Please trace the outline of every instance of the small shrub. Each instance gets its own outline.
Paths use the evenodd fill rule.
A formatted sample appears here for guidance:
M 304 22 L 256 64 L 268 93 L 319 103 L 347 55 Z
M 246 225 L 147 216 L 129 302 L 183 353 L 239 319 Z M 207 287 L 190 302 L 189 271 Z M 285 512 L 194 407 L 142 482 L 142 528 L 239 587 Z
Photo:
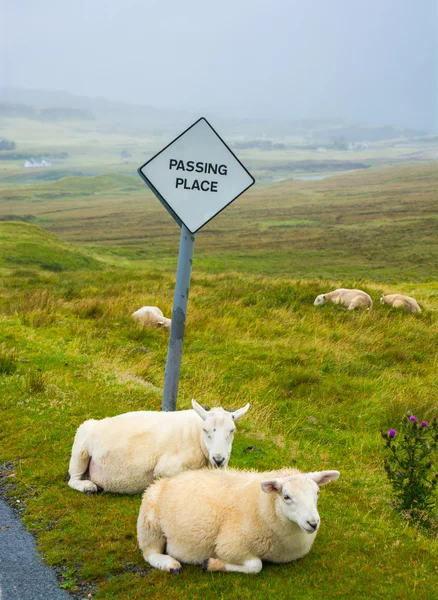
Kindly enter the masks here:
M 96 299 L 84 300 L 77 303 L 75 307 L 73 308 L 73 312 L 81 318 L 86 319 L 97 319 L 101 318 L 104 314 L 106 309 L 106 305 L 102 300 Z
M 46 312 L 44 311 L 39 310 L 30 312 L 20 315 L 20 320 L 23 325 L 35 328 L 49 326 L 55 322 L 57 318 L 55 313 Z
M 77 289 L 72 285 L 68 285 L 66 289 L 63 291 L 62 296 L 65 300 L 70 300 L 75 299 L 79 297 L 79 290 Z
M 29 313 L 35 311 L 43 311 L 47 313 L 51 313 L 55 311 L 56 307 L 56 301 L 52 295 L 46 290 L 35 290 L 23 296 L 14 299 L 13 310 L 18 313 Z
M 29 371 L 26 375 L 24 379 L 24 391 L 31 394 L 42 393 L 46 388 L 46 379 L 44 374 L 40 371 Z
M 0 150 L 15 150 L 16 146 L 16 144 L 14 141 L 6 139 L 7 138 L 3 138 L 1 139 L 0 140 Z
M 61 264 L 56 262 L 47 263 L 45 262 L 41 262 L 40 265 L 41 268 L 55 273 L 64 271 L 65 267 Z
M 61 572 L 62 578 L 62 583 L 58 584 L 60 588 L 71 591 L 78 589 L 78 586 L 76 576 L 76 567 L 70 567 L 68 568 L 64 567 Z
M 395 496 L 394 505 L 399 512 L 404 513 L 411 519 L 425 524 L 432 513 L 436 504 L 435 495 L 438 475 L 433 468 L 433 456 L 438 444 L 438 424 L 436 416 L 431 424 L 425 421 L 419 422 L 415 416 L 408 413 L 403 417 L 399 431 L 392 429 L 385 433 L 381 430 L 382 437 L 385 441 L 385 447 L 389 453 L 384 462 L 384 467 Z
M 10 375 L 14 373 L 16 369 L 17 357 L 16 353 L 15 348 L 9 349 L 3 344 L 0 348 L 0 375 Z

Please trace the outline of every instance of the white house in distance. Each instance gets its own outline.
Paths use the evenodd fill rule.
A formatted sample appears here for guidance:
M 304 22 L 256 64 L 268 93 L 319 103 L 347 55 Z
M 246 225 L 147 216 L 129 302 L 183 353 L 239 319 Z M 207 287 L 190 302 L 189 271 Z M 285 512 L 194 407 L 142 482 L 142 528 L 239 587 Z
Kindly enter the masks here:
M 52 163 L 48 160 L 44 158 L 38 159 L 31 158 L 31 159 L 25 161 L 24 166 L 26 168 L 40 168 L 51 167 Z

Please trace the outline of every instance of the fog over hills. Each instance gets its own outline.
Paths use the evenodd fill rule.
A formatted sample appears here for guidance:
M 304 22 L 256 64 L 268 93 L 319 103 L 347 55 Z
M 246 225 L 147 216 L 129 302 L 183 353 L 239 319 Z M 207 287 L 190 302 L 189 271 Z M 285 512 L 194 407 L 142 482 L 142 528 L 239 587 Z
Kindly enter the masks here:
M 90 111 L 95 118 L 121 122 L 126 121 L 130 122 L 137 120 L 141 126 L 146 123 L 154 124 L 158 127 L 165 125 L 171 126 L 189 120 L 195 116 L 187 111 L 181 111 L 161 109 L 149 106 L 144 106 L 114 101 L 101 97 L 91 97 L 78 95 L 63 91 L 33 90 L 14 88 L 0 88 L 0 103 L 11 105 L 21 105 L 38 109 L 53 108 L 70 108 Z
M 329 140 L 341 137 L 348 142 L 360 139 L 365 141 L 395 138 L 399 136 L 420 136 L 429 133 L 429 129 L 422 129 L 389 125 L 376 125 L 372 123 L 351 123 L 341 118 L 288 119 L 277 117 L 272 118 L 227 116 L 219 108 L 216 112 L 188 110 L 177 110 L 170 108 L 158 108 L 113 101 L 103 98 L 80 96 L 63 91 L 29 90 L 14 88 L 0 88 L 0 117 L 19 117 L 43 120 L 81 119 L 101 121 L 122 131 L 159 134 L 166 132 L 178 133 L 201 116 L 205 116 L 225 134 L 244 137 L 249 136 L 273 136 L 279 138 L 292 135 L 309 136 L 315 135 L 318 140 Z
M 55 104 L 81 107 L 81 97 L 94 98 L 85 102 L 87 109 L 103 115 L 127 112 L 116 103 L 129 103 L 132 116 L 179 123 L 194 120 L 186 115 L 214 114 L 223 119 L 257 119 L 291 122 L 306 119 L 343 119 L 349 123 L 397 126 L 434 131 L 437 127 L 437 0 L 369 0 L 362 2 L 347 0 L 274 0 L 268 3 L 261 0 L 224 0 L 218 5 L 199 0 L 151 2 L 141 3 L 136 0 L 96 0 L 92 2 L 61 3 L 57 0 L 4 0 L 0 28 L 0 82 L 6 88 L 53 91 Z M 34 106 L 45 104 L 44 94 L 33 92 Z M 65 91 L 76 95 L 69 101 Z

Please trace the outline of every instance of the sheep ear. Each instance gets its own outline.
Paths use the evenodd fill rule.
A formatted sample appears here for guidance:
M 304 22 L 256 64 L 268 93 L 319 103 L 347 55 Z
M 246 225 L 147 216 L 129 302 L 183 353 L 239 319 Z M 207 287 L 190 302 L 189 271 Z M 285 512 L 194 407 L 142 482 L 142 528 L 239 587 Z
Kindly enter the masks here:
M 250 407 L 250 405 L 248 402 L 244 407 L 233 412 L 231 414 L 233 420 L 236 421 L 246 414 L 246 413 Z
M 283 487 L 283 483 L 284 482 L 277 478 L 275 479 L 261 481 L 260 485 L 263 492 L 268 493 L 275 493 L 273 492 L 281 493 Z
M 309 478 L 316 482 L 320 486 L 329 483 L 338 479 L 340 475 L 340 472 L 335 470 L 326 470 L 328 471 L 312 472 L 303 474 L 305 478 Z
M 205 421 L 207 418 L 207 411 L 201 406 L 195 401 L 197 400 L 192 399 L 192 406 L 196 413 Z

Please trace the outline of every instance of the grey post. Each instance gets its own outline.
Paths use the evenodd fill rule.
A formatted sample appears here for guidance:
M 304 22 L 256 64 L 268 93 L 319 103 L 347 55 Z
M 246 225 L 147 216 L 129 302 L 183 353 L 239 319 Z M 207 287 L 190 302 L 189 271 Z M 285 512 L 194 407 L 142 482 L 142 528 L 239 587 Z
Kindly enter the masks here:
M 162 411 L 175 411 L 176 407 L 184 334 L 191 274 L 193 253 L 195 237 L 189 231 L 182 223 L 174 299 L 170 336 L 164 382 L 164 389 L 162 403 Z

